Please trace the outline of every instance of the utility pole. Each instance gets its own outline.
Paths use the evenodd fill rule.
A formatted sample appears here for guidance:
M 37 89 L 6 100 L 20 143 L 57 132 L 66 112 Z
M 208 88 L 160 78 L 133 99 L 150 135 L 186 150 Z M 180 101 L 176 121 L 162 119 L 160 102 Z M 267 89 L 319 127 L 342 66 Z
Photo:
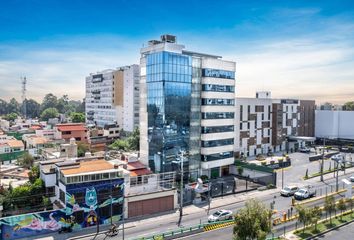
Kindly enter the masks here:
M 208 209 L 207 214 L 209 215 L 210 208 L 211 198 L 211 182 L 209 179 L 208 188 Z
M 26 91 L 27 91 L 26 87 L 27 81 L 26 77 L 23 77 L 22 82 L 22 104 L 23 116 L 26 120 L 27 111 L 26 102 Z
M 324 162 L 324 158 L 325 144 L 325 138 L 323 138 L 323 151 L 322 156 L 321 171 L 321 176 L 320 181 L 324 182 L 322 181 L 324 181 L 323 178 Z
M 337 168 L 336 172 L 337 170 L 336 181 L 336 192 L 338 192 L 339 185 L 338 182 L 339 166 L 339 161 L 337 161 Z
M 281 169 L 282 169 L 282 190 L 284 187 L 284 164 Z
M 180 204 L 179 219 L 178 226 L 182 225 L 181 224 L 183 213 L 183 183 L 184 171 L 183 167 L 184 157 L 184 151 L 182 151 L 181 154 L 180 173 L 181 171 L 180 188 Z

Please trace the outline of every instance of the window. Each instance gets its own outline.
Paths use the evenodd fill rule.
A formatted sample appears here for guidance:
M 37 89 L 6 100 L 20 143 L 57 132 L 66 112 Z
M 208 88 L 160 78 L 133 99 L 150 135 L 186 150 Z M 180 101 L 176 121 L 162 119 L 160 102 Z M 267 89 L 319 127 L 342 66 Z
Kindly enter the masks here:
M 213 98 L 211 99 L 207 98 L 203 98 L 202 101 L 202 105 L 234 105 L 234 100 L 232 99 L 223 99 Z
M 224 92 L 234 92 L 234 86 L 222 85 L 207 84 L 203 84 L 202 86 L 202 90 L 205 91 Z
M 206 113 L 202 113 L 202 119 L 233 119 L 234 117 L 234 113 L 232 112 L 208 112 Z
M 243 121 L 243 105 L 240 105 L 240 121 Z
M 233 152 L 231 151 L 229 152 L 225 152 L 219 153 L 208 155 L 201 155 L 201 161 L 210 161 L 224 159 L 233 157 Z
M 222 70 L 212 69 L 204 68 L 206 69 L 202 69 L 202 76 L 205 77 L 223 78 L 230 79 L 235 79 L 235 72 L 231 71 Z
M 230 126 L 225 126 L 209 127 L 202 127 L 202 133 L 215 133 L 226 132 L 230 132 L 234 131 L 234 126 L 232 125 L 228 125 Z
M 202 147 L 215 147 L 219 146 L 230 145 L 234 143 L 234 139 L 232 138 L 228 139 L 216 140 L 206 141 L 202 141 Z

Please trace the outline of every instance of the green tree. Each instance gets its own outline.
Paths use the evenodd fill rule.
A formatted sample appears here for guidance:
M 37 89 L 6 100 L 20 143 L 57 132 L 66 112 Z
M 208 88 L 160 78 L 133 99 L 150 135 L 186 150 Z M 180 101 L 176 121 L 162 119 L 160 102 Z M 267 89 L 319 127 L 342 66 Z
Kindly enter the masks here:
M 20 113 L 20 105 L 15 98 L 11 98 L 9 104 L 8 102 L 7 109 L 8 113 Z
M 63 113 L 65 113 L 65 110 L 67 107 L 69 99 L 68 100 L 68 95 L 63 95 L 62 97 L 57 100 L 57 103 L 55 107 L 57 108 L 58 112 Z
M 39 167 L 37 166 L 32 166 L 31 171 L 29 173 L 29 180 L 32 184 L 33 183 L 37 180 L 35 179 L 38 179 L 40 175 Z
M 58 103 L 58 100 L 56 96 L 51 93 L 47 94 L 46 94 L 42 102 L 41 107 L 41 112 L 42 112 L 48 108 L 56 108 Z
M 7 114 L 4 118 L 5 120 L 10 121 L 14 121 L 16 118 L 17 120 L 18 114 L 14 112 L 11 113 Z
M 303 208 L 305 207 L 301 206 L 302 205 L 296 207 L 299 217 L 298 216 L 298 221 L 303 224 L 304 228 L 303 226 L 303 234 L 304 232 L 306 227 L 311 218 L 311 214 L 308 208 Z
M 251 199 L 245 203 L 245 207 L 239 210 L 235 216 L 235 225 L 233 229 L 234 238 L 235 240 L 254 239 L 265 239 L 266 235 L 270 232 L 271 228 L 270 220 L 269 216 L 270 212 L 266 208 L 264 204 L 255 199 Z
M 322 212 L 320 208 L 321 207 L 316 206 L 315 207 L 311 209 L 310 213 L 310 217 L 309 215 L 312 224 L 315 226 L 315 232 L 317 232 L 317 225 L 319 220 L 320 220 Z
M 244 170 L 242 166 L 238 166 L 237 169 L 239 177 L 240 176 L 242 176 Z
M 51 202 L 49 198 L 44 196 L 42 197 L 42 201 L 44 208 L 44 210 L 48 210 L 47 209 L 51 204 Z
M 336 209 L 335 202 L 335 200 L 333 196 L 327 196 L 325 199 L 325 201 L 324 208 L 326 212 L 330 215 L 330 223 L 332 226 L 332 220 L 331 216 L 332 212 Z
M 55 118 L 59 116 L 58 110 L 55 108 L 48 108 L 46 109 L 42 112 L 40 117 L 41 117 L 42 120 L 47 121 L 51 118 Z
M 354 101 L 349 101 L 351 102 L 346 102 L 343 106 L 343 110 L 350 111 L 354 111 Z
M 25 100 L 26 104 L 26 109 L 27 117 L 34 118 L 36 118 L 40 116 L 40 104 L 34 100 L 32 99 L 27 100 L 27 99 Z
M 83 113 L 74 112 L 70 114 L 72 121 L 72 122 L 77 123 L 85 122 L 85 114 Z
M 27 152 L 25 152 L 18 161 L 19 165 L 26 168 L 30 169 L 33 165 L 34 161 L 34 158 Z
M 127 141 L 120 139 L 115 140 L 111 145 L 109 145 L 110 150 L 111 149 L 120 150 L 126 151 L 129 150 L 129 145 Z
M 77 143 L 77 149 L 78 147 L 77 151 L 78 157 L 84 157 L 86 152 L 90 151 L 89 150 L 89 148 L 88 144 L 80 142 Z
M 342 219 L 343 210 L 344 212 L 347 208 L 346 203 L 344 198 L 341 198 L 338 202 L 337 207 L 338 211 L 339 209 L 341 213 L 340 217 L 341 221 Z
M 140 148 L 140 133 L 139 128 L 135 128 L 132 133 L 128 138 L 127 140 L 128 146 L 129 149 L 132 150 L 139 150 Z
M 8 104 L 5 100 L 1 99 L 0 100 L 0 115 L 3 115 L 8 114 Z

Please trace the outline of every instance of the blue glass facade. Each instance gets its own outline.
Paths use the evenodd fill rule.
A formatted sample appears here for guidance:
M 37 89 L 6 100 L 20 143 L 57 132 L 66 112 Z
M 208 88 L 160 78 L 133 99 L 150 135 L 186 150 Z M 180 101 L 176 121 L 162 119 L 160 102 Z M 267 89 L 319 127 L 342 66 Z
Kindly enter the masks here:
M 175 170 L 175 167 L 173 163 L 183 150 L 188 154 L 190 149 L 190 130 L 192 99 L 192 57 L 186 55 L 163 51 L 161 52 L 153 53 L 146 55 L 146 73 L 147 95 L 148 128 L 149 150 L 149 164 L 152 170 L 158 172 L 163 172 Z M 188 165 L 184 167 L 188 168 Z

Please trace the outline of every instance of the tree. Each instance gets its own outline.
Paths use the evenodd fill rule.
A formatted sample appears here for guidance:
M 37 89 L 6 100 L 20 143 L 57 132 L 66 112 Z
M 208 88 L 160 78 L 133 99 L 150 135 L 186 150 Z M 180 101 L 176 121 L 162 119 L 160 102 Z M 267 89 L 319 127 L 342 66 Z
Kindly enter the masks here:
M 19 160 L 19 165 L 21 165 L 23 167 L 28 168 L 28 169 L 32 167 L 34 162 L 34 158 L 27 152 L 25 152 Z
M 349 101 L 351 102 L 346 102 L 343 106 L 343 110 L 348 111 L 354 111 L 354 101 Z
M 335 206 L 335 200 L 333 196 L 327 196 L 325 199 L 325 203 L 324 208 L 327 213 L 329 213 L 330 217 L 330 223 L 332 226 L 332 220 L 331 215 L 333 211 L 334 211 L 336 207 Z
M 70 116 L 72 120 L 72 122 L 76 123 L 85 122 L 85 115 L 84 113 L 72 112 Z
M 58 110 L 55 108 L 48 108 L 46 109 L 42 112 L 40 117 L 41 117 L 42 120 L 47 121 L 51 118 L 55 118 L 59 116 Z
M 132 133 L 128 138 L 127 140 L 128 146 L 129 149 L 132 150 L 139 150 L 140 148 L 140 133 L 139 128 L 135 128 Z
M 341 221 L 342 219 L 343 210 L 344 212 L 347 208 L 344 198 L 341 198 L 338 202 L 337 207 L 338 211 L 339 209 L 341 213 L 340 217 Z
M 40 116 L 40 104 L 34 100 L 32 99 L 27 100 L 27 99 L 25 100 L 26 104 L 26 111 L 27 117 L 34 118 L 36 118 Z
M 129 150 L 129 145 L 127 141 L 120 139 L 118 139 L 115 141 L 110 145 L 109 144 L 109 148 L 118 150 L 122 150 L 124 151 Z
M 305 230 L 305 229 L 307 225 L 307 224 L 311 218 L 311 214 L 309 210 L 310 209 L 304 208 L 304 207 L 300 205 L 301 206 L 297 206 L 296 208 L 298 212 L 299 217 L 298 218 L 299 222 L 303 224 L 304 228 L 303 226 L 303 234 Z
M 3 115 L 8 114 L 8 104 L 5 100 L 1 99 L 0 100 L 0 115 Z
M 244 170 L 242 166 L 238 166 L 237 169 L 239 176 L 242 176 Z
M 49 198 L 44 196 L 42 196 L 42 201 L 44 208 L 44 210 L 48 210 L 47 209 L 51 204 L 51 202 Z
M 234 238 L 235 240 L 252 239 L 265 239 L 266 235 L 270 232 L 271 228 L 270 219 L 269 217 L 270 211 L 266 209 L 265 205 L 255 199 L 251 199 L 246 202 L 245 207 L 239 210 L 235 216 L 235 225 L 233 230 Z
M 32 166 L 31 171 L 29 173 L 29 180 L 32 184 L 33 183 L 37 180 L 35 179 L 38 179 L 40 175 L 39 167 L 37 166 Z
M 48 108 L 56 108 L 58 103 L 57 97 L 55 96 L 51 93 L 47 94 L 46 94 L 42 102 L 41 106 L 41 110 L 42 112 Z
M 15 98 L 11 98 L 10 101 L 7 106 L 8 106 L 7 109 L 8 113 L 20 113 L 20 105 Z
M 56 106 L 55 106 L 60 113 L 65 113 L 65 107 L 66 109 L 68 104 L 69 98 L 68 100 L 68 95 L 63 95 L 62 97 L 57 100 L 57 102 Z
M 322 212 L 320 208 L 321 207 L 316 206 L 315 207 L 311 209 L 310 214 L 311 222 L 315 227 L 315 232 L 317 232 L 317 225 L 319 220 L 320 220 Z
M 78 150 L 77 151 L 78 157 L 84 157 L 86 152 L 90 151 L 89 150 L 89 148 L 88 144 L 82 143 L 83 142 L 78 142 L 77 145 Z
M 14 121 L 16 118 L 17 120 L 18 114 L 14 112 L 11 113 L 7 114 L 4 118 L 5 120 L 10 121 Z

